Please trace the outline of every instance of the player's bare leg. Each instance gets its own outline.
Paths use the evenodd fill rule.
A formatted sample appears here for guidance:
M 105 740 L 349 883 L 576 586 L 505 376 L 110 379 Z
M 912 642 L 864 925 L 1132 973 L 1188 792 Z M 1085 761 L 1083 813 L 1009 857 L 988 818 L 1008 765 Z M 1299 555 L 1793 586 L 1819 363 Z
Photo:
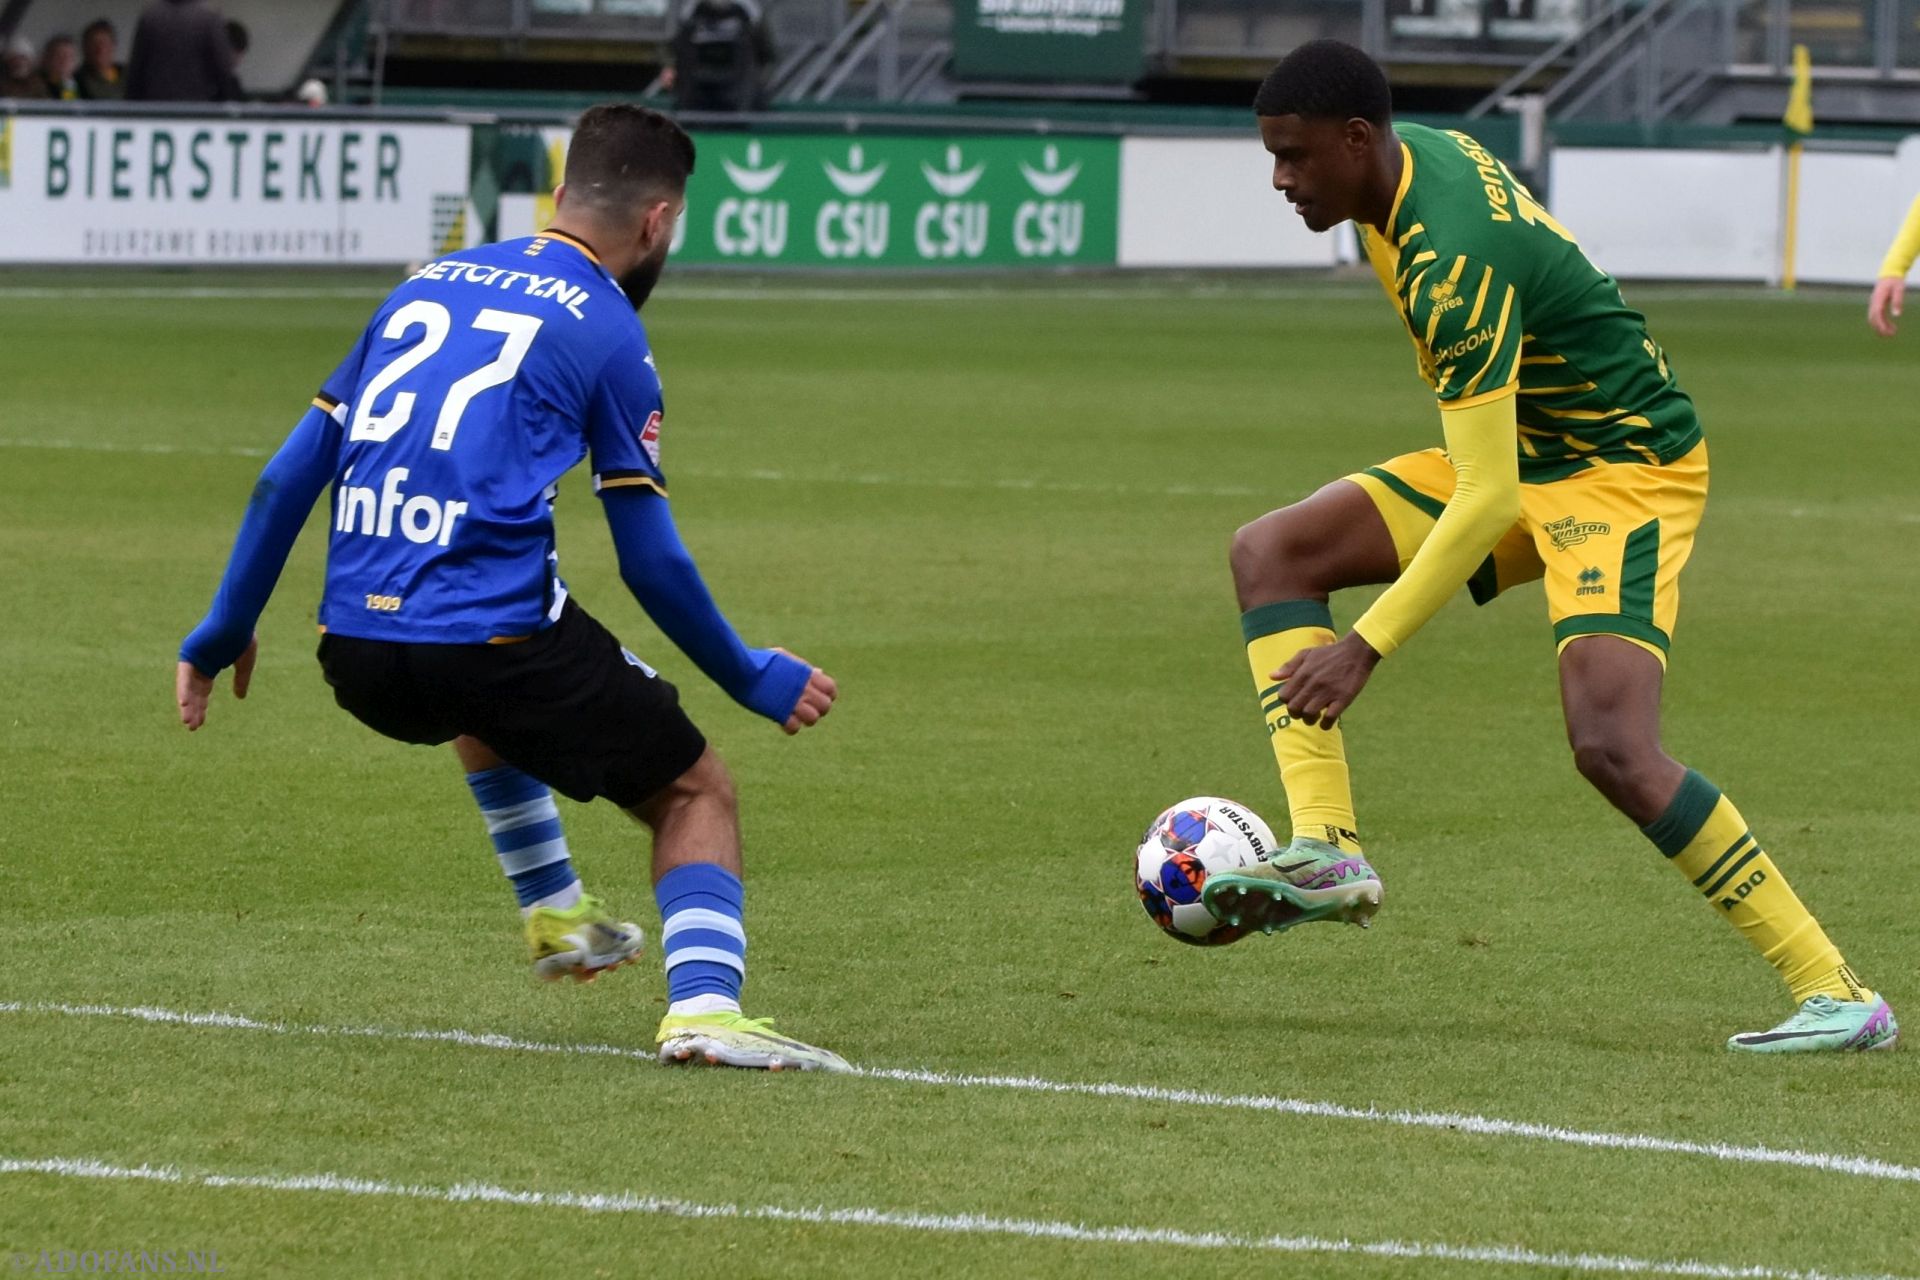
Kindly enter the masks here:
M 1569 739 L 1577 770 L 1615 807 L 1642 828 L 1654 822 L 1671 802 L 1685 775 L 1686 768 L 1665 753 L 1660 740 L 1660 701 L 1665 669 L 1655 655 L 1627 640 L 1606 634 L 1578 638 L 1567 645 L 1560 657 L 1561 692 Z
M 478 738 L 462 735 L 453 744 L 503 867 L 521 902 L 524 931 L 536 976 L 547 981 L 570 977 L 585 983 L 636 958 L 644 946 L 644 934 L 635 922 L 618 920 L 601 900 L 585 892 L 573 870 L 556 806 L 547 786 L 514 767 Z
M 720 758 L 710 747 L 686 773 L 628 813 L 653 831 L 652 874 L 655 883 L 676 867 L 697 863 L 714 863 L 737 877 L 743 873 L 736 793 L 730 773 Z
M 627 812 L 653 831 L 653 877 L 663 919 L 662 946 L 668 971 L 670 1006 L 657 1035 L 661 1062 L 694 1062 L 773 1070 L 851 1070 L 838 1054 L 775 1033 L 770 1019 L 749 1019 L 740 1012 L 738 997 L 744 977 L 746 938 L 742 921 L 741 846 L 735 790 L 729 771 L 710 746 L 693 766 L 664 789 Z
M 1214 877 L 1203 890 L 1202 900 L 1221 921 L 1271 932 L 1318 920 L 1342 920 L 1365 926 L 1381 902 L 1381 883 L 1360 850 L 1341 729 L 1295 722 L 1288 714 L 1283 684 L 1273 674 L 1300 651 L 1335 641 L 1327 601 L 1337 589 L 1393 581 L 1401 567 L 1393 538 L 1368 493 L 1349 480 L 1330 483 L 1305 500 L 1269 514 L 1241 528 L 1233 538 L 1230 561 L 1252 673 L 1292 816 L 1292 842 L 1256 874 Z
M 1560 668 L 1563 705 L 1576 767 L 1613 805 L 1639 825 L 1669 859 L 1781 974 L 1800 1010 L 1775 1029 L 1733 1036 L 1729 1048 L 1760 1052 L 1888 1048 L 1897 1043 L 1898 1029 L 1886 1001 L 1863 987 L 1730 802 L 1713 785 L 1666 754 L 1660 742 L 1659 705 L 1664 669 L 1657 656 L 1627 640 L 1607 634 L 1575 638 L 1561 651 Z
M 1297 599 L 1328 600 L 1332 592 L 1351 587 L 1389 583 L 1397 577 L 1401 568 L 1391 534 L 1369 494 L 1350 480 L 1335 480 L 1299 502 L 1271 512 L 1236 530 L 1231 544 L 1229 560 L 1241 612 L 1263 605 Z
M 507 762 L 479 739 L 468 735 L 462 735 L 454 740 L 452 746 L 464 770 L 470 773 L 506 766 Z

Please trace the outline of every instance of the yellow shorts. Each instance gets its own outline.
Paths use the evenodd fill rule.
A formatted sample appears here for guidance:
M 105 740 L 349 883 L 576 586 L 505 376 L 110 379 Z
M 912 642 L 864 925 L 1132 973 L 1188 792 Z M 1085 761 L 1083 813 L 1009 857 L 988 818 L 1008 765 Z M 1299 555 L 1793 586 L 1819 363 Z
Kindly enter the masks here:
M 1522 515 L 1469 581 L 1471 596 L 1482 605 L 1515 585 L 1543 578 L 1556 642 L 1560 648 L 1584 634 L 1617 635 L 1642 646 L 1665 662 L 1679 607 L 1678 577 L 1691 552 L 1709 487 L 1705 442 L 1666 466 L 1634 463 L 1601 464 L 1549 484 L 1522 484 Z M 1442 449 L 1407 454 L 1348 477 L 1368 493 L 1389 527 L 1403 571 L 1428 535 L 1454 489 L 1454 471 Z

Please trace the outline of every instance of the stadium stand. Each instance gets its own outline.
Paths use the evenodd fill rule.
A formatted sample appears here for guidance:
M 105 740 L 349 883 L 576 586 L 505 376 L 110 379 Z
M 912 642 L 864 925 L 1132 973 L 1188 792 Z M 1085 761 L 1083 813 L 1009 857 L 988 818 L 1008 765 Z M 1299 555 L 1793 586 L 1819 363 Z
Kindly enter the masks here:
M 1242 104 L 1264 68 L 1305 40 L 1329 36 L 1359 44 L 1390 68 L 1401 102 L 1415 109 L 1487 117 L 1516 95 L 1540 93 L 1553 120 L 1660 127 L 1776 119 L 1797 43 L 1812 53 L 1816 114 L 1827 122 L 1920 122 L 1920 0 L 1497 0 L 1126 0 L 1105 43 L 1120 50 L 1097 67 L 980 53 L 980 33 L 1006 24 L 996 0 L 769 0 L 764 8 L 779 48 L 767 85 L 775 110 L 874 104 L 938 106 L 984 102 Z M 666 100 L 663 75 L 687 5 L 667 0 L 349 0 L 296 5 L 275 0 L 225 0 L 220 9 L 252 31 L 252 48 L 239 70 L 248 97 L 287 99 L 302 80 L 320 78 L 334 102 L 574 105 L 613 93 Z M 113 21 L 125 46 L 145 0 L 10 0 L 0 7 L 0 36 L 24 36 L 37 48 L 56 31 L 76 32 L 94 17 Z

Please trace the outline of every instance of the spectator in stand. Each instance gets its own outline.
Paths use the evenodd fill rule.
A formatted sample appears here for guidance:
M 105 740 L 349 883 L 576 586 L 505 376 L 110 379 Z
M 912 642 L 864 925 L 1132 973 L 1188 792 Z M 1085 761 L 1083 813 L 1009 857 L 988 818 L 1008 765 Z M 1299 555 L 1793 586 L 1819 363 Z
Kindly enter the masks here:
M 674 90 L 680 110 L 741 111 L 764 109 L 766 102 L 766 76 L 776 56 L 769 26 L 754 0 L 694 0 L 673 39 L 673 65 L 662 86 Z
M 112 23 L 103 18 L 90 23 L 83 31 L 81 38 L 82 65 L 77 78 L 81 97 L 90 100 L 110 100 L 122 98 L 124 91 L 123 69 L 117 60 L 117 34 Z
M 241 90 L 234 72 L 234 53 L 222 15 L 203 0 L 154 0 L 141 15 L 136 29 L 126 79 L 126 97 L 131 100 L 181 102 L 231 101 L 241 98 Z
M 225 29 L 228 42 L 233 54 L 233 63 L 237 73 L 238 66 L 250 48 L 250 33 L 248 28 L 237 20 L 230 19 L 225 22 Z
M 23 99 L 45 99 L 48 95 L 47 85 L 37 66 L 34 49 L 30 41 L 17 37 L 7 43 L 0 69 L 0 98 Z
M 80 61 L 77 43 L 72 35 L 63 33 L 52 36 L 43 47 L 40 67 L 47 86 L 48 96 L 55 99 L 68 101 L 77 100 L 81 95 L 76 76 Z

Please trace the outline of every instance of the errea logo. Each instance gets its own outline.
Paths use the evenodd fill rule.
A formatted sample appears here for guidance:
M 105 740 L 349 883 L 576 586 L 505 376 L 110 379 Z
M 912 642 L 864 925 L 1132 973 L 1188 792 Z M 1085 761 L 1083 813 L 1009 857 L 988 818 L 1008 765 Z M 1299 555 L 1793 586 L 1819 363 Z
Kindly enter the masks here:
M 1457 295 L 1457 287 L 1453 280 L 1438 282 L 1429 292 L 1429 298 L 1436 308 L 1443 313 L 1464 304 L 1465 300 Z

